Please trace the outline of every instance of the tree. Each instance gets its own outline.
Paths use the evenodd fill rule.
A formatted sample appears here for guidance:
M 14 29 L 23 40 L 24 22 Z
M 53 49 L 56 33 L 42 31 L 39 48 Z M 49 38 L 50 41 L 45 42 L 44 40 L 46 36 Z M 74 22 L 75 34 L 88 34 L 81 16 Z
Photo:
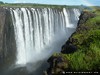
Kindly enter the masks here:
M 4 4 L 4 2 L 0 1 L 0 4 Z

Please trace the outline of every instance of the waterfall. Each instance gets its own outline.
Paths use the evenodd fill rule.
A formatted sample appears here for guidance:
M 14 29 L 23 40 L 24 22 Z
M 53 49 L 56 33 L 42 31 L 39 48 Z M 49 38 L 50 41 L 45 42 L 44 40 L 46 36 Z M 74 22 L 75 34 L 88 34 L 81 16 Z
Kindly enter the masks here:
M 61 43 L 57 41 L 61 41 L 63 39 L 65 39 L 66 41 L 67 36 L 69 37 L 67 34 L 68 28 L 76 28 L 80 13 L 79 9 L 73 8 L 70 9 L 64 8 L 62 10 L 50 8 L 10 8 L 10 12 L 12 16 L 12 19 L 14 28 L 15 36 L 17 51 L 17 57 L 16 64 L 26 64 L 32 62 L 30 61 L 35 61 L 35 60 L 40 58 L 41 60 L 42 55 L 40 56 L 39 54 L 44 51 L 49 51 L 50 47 L 52 49 L 53 46 L 58 46 L 58 47 L 60 46 L 56 44 Z M 37 54 L 37 58 L 35 58 L 36 56 Z M 47 54 L 49 53 L 44 53 Z

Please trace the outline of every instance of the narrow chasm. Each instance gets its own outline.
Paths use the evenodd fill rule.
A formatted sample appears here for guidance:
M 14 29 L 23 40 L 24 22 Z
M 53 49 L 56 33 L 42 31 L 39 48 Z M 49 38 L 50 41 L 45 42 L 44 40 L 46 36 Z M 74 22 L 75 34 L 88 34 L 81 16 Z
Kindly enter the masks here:
M 99 59 L 100 55 L 100 50 L 99 52 L 100 48 L 99 45 L 100 45 L 99 41 L 100 37 L 100 14 L 97 12 L 100 12 L 100 10 L 96 9 L 98 10 L 92 11 L 94 12 L 87 10 L 83 10 L 79 18 L 80 18 L 78 22 L 78 25 L 76 30 L 71 36 L 66 43 L 62 46 L 61 51 L 61 53 L 55 53 L 48 59 L 49 67 L 44 73 L 44 75 L 65 75 L 66 73 L 71 74 L 69 73 L 80 72 L 89 72 L 94 73 L 94 71 L 99 72 L 100 68 L 100 62 L 99 64 L 100 58 Z

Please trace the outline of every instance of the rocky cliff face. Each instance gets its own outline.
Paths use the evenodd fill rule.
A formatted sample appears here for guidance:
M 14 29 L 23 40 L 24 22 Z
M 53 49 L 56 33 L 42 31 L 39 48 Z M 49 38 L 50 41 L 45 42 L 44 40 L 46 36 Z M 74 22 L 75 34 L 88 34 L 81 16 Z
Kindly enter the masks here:
M 82 12 L 82 14 L 80 16 L 80 20 L 79 20 L 77 29 L 75 33 L 73 33 L 73 34 L 69 39 L 62 47 L 61 53 L 56 53 L 53 55 L 48 59 L 48 64 L 49 62 L 50 66 L 47 70 L 47 75 L 63 75 L 66 73 L 64 72 L 73 71 L 70 67 L 69 63 L 70 65 L 70 62 L 66 56 L 66 54 L 72 54 L 78 50 L 79 49 L 79 45 L 78 40 L 73 37 L 75 35 L 79 33 L 82 33 L 83 35 L 82 31 L 86 31 L 90 29 L 90 27 L 85 25 L 85 22 L 91 18 L 95 17 L 96 15 L 92 13 L 86 11 Z
M 50 47 L 48 46 L 53 47 L 50 49 L 58 47 L 60 44 L 58 43 L 63 43 L 67 37 L 71 36 L 69 35 L 75 30 L 70 30 L 70 28 L 76 28 L 76 25 L 77 22 L 79 18 L 78 17 L 80 14 L 80 10 L 76 8 L 72 8 L 66 9 L 68 8 L 63 8 L 62 10 L 50 8 L 17 8 L 1 7 L 0 10 L 0 65 L 1 63 L 0 71 L 6 67 L 6 68 L 15 62 L 14 61 L 15 59 L 16 61 L 16 56 L 18 60 L 16 62 L 18 64 L 24 64 L 35 61 L 36 60 L 34 60 L 34 55 L 37 55 L 38 57 L 37 53 L 42 54 L 43 51 L 41 51 L 46 49 L 44 48 L 48 48 Z M 43 57 L 48 57 L 51 52 L 52 54 L 52 50 L 48 55 L 44 53 L 43 55 L 47 55 L 42 57 L 44 58 L 42 59 L 46 59 Z M 68 29 L 68 35 L 66 38 L 67 30 L 65 29 Z M 40 55 L 40 59 L 39 56 L 38 59 L 36 61 L 39 60 L 41 60 L 41 56 Z M 58 37 L 60 33 L 63 35 L 60 37 Z M 55 46 L 56 40 L 58 44 L 58 45 Z M 17 53 L 16 52 L 16 45 L 17 47 Z M 52 44 L 54 43 L 54 47 L 51 46 L 53 46 Z M 57 32 L 60 31 L 60 32 L 61 33 Z M 51 43 L 51 44 L 48 43 L 52 42 Z M 62 59 L 61 59 L 62 61 L 64 60 Z M 15 41 L 16 38 L 16 43 Z M 75 26 L 73 26 L 74 24 Z M 15 55 L 17 54 L 17 56 Z
M 0 8 L 0 60 L 2 57 L 2 52 L 1 54 L 2 50 L 3 40 L 2 41 L 3 37 L 3 32 L 5 20 L 5 10 L 2 9 L 4 8 Z
M 9 11 L 10 10 L 8 10 L 4 8 L 0 7 L 0 72 L 2 68 L 3 70 L 4 67 L 9 65 L 10 67 L 10 64 L 14 62 L 15 58 L 16 47 L 15 43 L 16 45 L 14 35 L 14 29 L 12 24 L 11 15 Z
M 78 44 L 79 46 L 78 40 L 73 37 L 74 35 L 78 34 L 82 34 L 82 31 L 86 31 L 90 29 L 90 27 L 85 25 L 86 21 L 90 19 L 91 18 L 95 17 L 96 15 L 94 13 L 86 11 L 83 11 L 80 16 L 79 19 L 80 17 L 78 24 L 78 26 L 76 30 L 71 36 L 67 42 L 62 46 L 62 48 L 61 52 L 65 54 L 73 53 L 74 52 L 78 49 Z M 85 35 L 84 34 L 84 36 L 85 36 Z

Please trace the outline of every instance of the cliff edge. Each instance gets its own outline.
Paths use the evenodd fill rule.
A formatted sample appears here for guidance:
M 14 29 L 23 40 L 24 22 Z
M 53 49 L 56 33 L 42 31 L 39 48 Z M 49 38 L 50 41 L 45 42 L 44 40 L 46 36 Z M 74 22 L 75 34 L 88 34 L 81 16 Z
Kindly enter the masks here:
M 16 42 L 15 44 L 14 31 L 13 24 L 12 23 L 10 11 L 2 7 L 0 7 L 0 70 L 1 72 L 4 67 L 5 69 L 5 65 L 7 69 L 8 66 L 12 66 L 11 65 L 14 61 L 16 57 L 15 58 L 16 48 L 16 44 L 15 46 Z
M 99 8 L 94 11 L 92 11 L 84 10 L 80 16 L 80 20 L 79 20 L 77 29 L 76 31 L 62 47 L 61 53 L 56 53 L 51 56 L 48 60 L 48 62 L 50 65 L 50 66 L 47 70 L 47 75 L 65 75 L 67 73 L 69 74 L 75 72 L 82 72 L 86 71 L 84 72 L 89 72 L 93 73 L 94 71 L 99 72 L 100 68 L 100 41 L 99 43 L 100 39 L 100 16 L 99 12 L 100 14 L 100 10 Z

